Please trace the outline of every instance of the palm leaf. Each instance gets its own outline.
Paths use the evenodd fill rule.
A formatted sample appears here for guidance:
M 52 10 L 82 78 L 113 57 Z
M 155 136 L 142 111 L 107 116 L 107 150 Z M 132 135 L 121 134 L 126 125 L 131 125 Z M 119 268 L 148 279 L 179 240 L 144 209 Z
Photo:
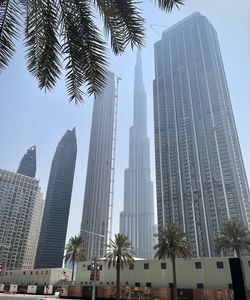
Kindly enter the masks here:
M 60 45 L 57 38 L 58 34 L 57 30 L 58 27 L 56 6 L 53 0 L 30 0 L 27 10 L 26 27 L 26 37 L 25 35 L 27 50 L 28 68 L 33 75 L 37 78 L 40 88 L 45 88 L 52 89 L 56 82 L 60 74 Z
M 93 15 L 88 1 L 82 0 L 61 1 L 62 12 L 61 10 L 61 22 L 63 29 L 64 42 L 63 47 L 63 53 L 68 55 L 66 58 L 67 62 L 66 67 L 67 72 L 66 77 L 66 82 L 68 93 L 70 97 L 70 101 L 82 101 L 82 94 L 80 89 L 83 83 L 86 83 L 87 90 L 90 95 L 94 93 L 97 94 L 101 93 L 105 84 L 107 63 L 105 54 L 106 50 L 105 44 L 101 37 L 98 29 L 93 21 Z
M 136 6 L 135 7 L 134 1 L 128 0 L 94 0 L 94 2 L 98 8 L 103 19 L 104 23 L 104 30 L 107 37 L 111 36 L 110 37 L 111 46 L 114 53 L 117 54 L 123 52 L 129 42 L 133 48 L 135 46 L 140 47 L 144 45 L 144 20 Z
M 155 0 L 155 1 L 161 9 L 168 12 L 172 11 L 174 7 L 178 8 L 179 10 L 179 6 L 184 4 L 184 0 Z
M 0 2 L 0 73 L 8 64 L 15 51 L 15 47 L 14 40 L 18 35 L 18 31 L 20 23 L 20 18 L 19 11 L 20 9 L 16 0 L 6 0 Z

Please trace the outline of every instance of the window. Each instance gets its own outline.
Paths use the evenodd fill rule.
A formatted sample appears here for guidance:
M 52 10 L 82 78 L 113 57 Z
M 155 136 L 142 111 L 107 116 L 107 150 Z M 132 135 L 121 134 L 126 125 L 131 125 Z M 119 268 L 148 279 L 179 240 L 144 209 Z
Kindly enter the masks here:
M 248 261 L 248 264 L 250 268 L 250 261 Z
M 83 282 L 81 282 L 81 285 L 83 285 Z
M 152 286 L 151 282 L 146 282 L 146 287 L 152 287 Z
M 38 271 L 36 271 L 36 275 L 38 275 Z
M 135 282 L 135 287 L 140 287 L 140 282 Z
M 145 270 L 149 269 L 149 263 L 144 263 L 144 269 L 147 269 Z
M 33 271 L 30 271 L 30 275 L 34 274 L 33 273 Z
M 85 282 L 86 286 L 88 283 L 89 282 Z
M 23 274 L 24 275 L 27 273 L 24 271 Z M 7 275 L 6 273 L 5 275 Z
M 126 285 L 128 285 L 128 282 L 125 282 Z
M 102 270 L 102 265 L 99 265 L 99 270 Z
M 200 262 L 195 262 L 195 268 L 197 269 L 201 269 L 202 267 L 202 263 Z
M 217 268 L 219 269 L 223 269 L 224 267 L 223 262 L 219 261 L 220 262 L 216 262 Z
M 48 275 L 48 270 L 46 270 L 46 275 Z
M 113 285 L 114 283 L 112 280 L 111 284 Z
M 134 264 L 129 264 L 129 270 L 134 270 Z
M 91 270 L 91 265 L 88 265 L 87 268 L 87 270 Z
M 204 284 L 202 283 L 197 283 L 197 289 L 204 289 Z
M 167 268 L 166 263 L 161 263 L 161 269 L 166 269 Z

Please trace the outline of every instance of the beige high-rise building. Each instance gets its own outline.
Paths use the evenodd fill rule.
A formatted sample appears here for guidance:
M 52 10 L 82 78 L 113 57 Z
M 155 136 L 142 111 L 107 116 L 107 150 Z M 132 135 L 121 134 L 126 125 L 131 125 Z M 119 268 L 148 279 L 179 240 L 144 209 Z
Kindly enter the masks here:
M 0 169 L 0 261 L 4 263 L 4 268 L 9 270 L 20 269 L 33 269 L 38 241 L 44 205 L 43 197 L 41 191 L 38 180 L 31 177 Z

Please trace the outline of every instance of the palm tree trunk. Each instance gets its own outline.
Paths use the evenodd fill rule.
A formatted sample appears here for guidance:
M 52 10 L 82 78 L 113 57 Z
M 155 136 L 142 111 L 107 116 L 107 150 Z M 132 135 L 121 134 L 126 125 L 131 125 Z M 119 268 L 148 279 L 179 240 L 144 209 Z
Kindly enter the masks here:
M 172 261 L 173 277 L 173 300 L 177 300 L 177 287 L 176 272 L 176 261 L 174 256 L 172 257 Z
M 73 261 L 72 273 L 71 278 L 71 284 L 73 282 L 74 278 L 75 265 L 75 261 Z
M 117 270 L 116 278 L 117 276 L 116 281 L 116 299 L 119 300 L 120 300 L 120 259 L 118 256 L 117 261 L 116 272 Z

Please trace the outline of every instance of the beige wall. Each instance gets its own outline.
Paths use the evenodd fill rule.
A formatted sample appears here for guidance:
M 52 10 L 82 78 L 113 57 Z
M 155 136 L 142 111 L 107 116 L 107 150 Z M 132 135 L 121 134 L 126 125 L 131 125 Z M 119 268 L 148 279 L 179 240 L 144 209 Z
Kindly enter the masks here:
M 24 270 L 20 270 L 4 271 L 2 282 L 5 282 L 5 284 L 9 283 L 10 284 L 22 284 L 26 285 L 28 284 L 33 285 L 38 284 L 36 285 L 41 285 L 48 284 L 53 285 L 59 281 L 63 279 L 70 280 L 72 271 L 69 269 L 60 268 L 56 268 L 54 269 L 40 269 Z
M 228 258 L 223 258 L 220 257 L 216 258 L 194 258 L 185 260 L 181 258 L 178 258 L 176 263 L 177 269 L 177 280 L 179 288 L 190 288 L 197 289 L 197 283 L 203 283 L 205 289 L 228 289 L 228 284 L 232 283 Z M 172 266 L 170 261 L 144 260 L 135 260 L 134 265 L 134 270 L 130 270 L 126 267 L 121 273 L 121 284 L 124 285 L 135 286 L 135 282 L 139 282 L 141 287 L 146 286 L 146 282 L 151 283 L 152 287 L 168 287 L 172 280 Z M 102 268 L 100 272 L 100 280 L 96 285 L 115 285 L 116 278 L 115 269 L 111 268 L 109 271 L 108 267 L 101 262 Z M 76 284 L 90 285 L 90 271 L 86 269 L 90 262 L 83 262 L 78 264 L 78 268 L 76 276 Z M 250 270 L 248 261 L 250 261 L 250 257 L 244 257 L 243 260 L 244 269 L 248 286 L 250 288 Z M 198 270 L 195 266 L 195 262 L 201 262 L 202 268 Z M 161 262 L 167 262 L 167 269 L 161 269 Z M 218 269 L 216 262 L 223 262 L 223 269 Z M 149 270 L 144 269 L 144 263 L 149 263 Z

